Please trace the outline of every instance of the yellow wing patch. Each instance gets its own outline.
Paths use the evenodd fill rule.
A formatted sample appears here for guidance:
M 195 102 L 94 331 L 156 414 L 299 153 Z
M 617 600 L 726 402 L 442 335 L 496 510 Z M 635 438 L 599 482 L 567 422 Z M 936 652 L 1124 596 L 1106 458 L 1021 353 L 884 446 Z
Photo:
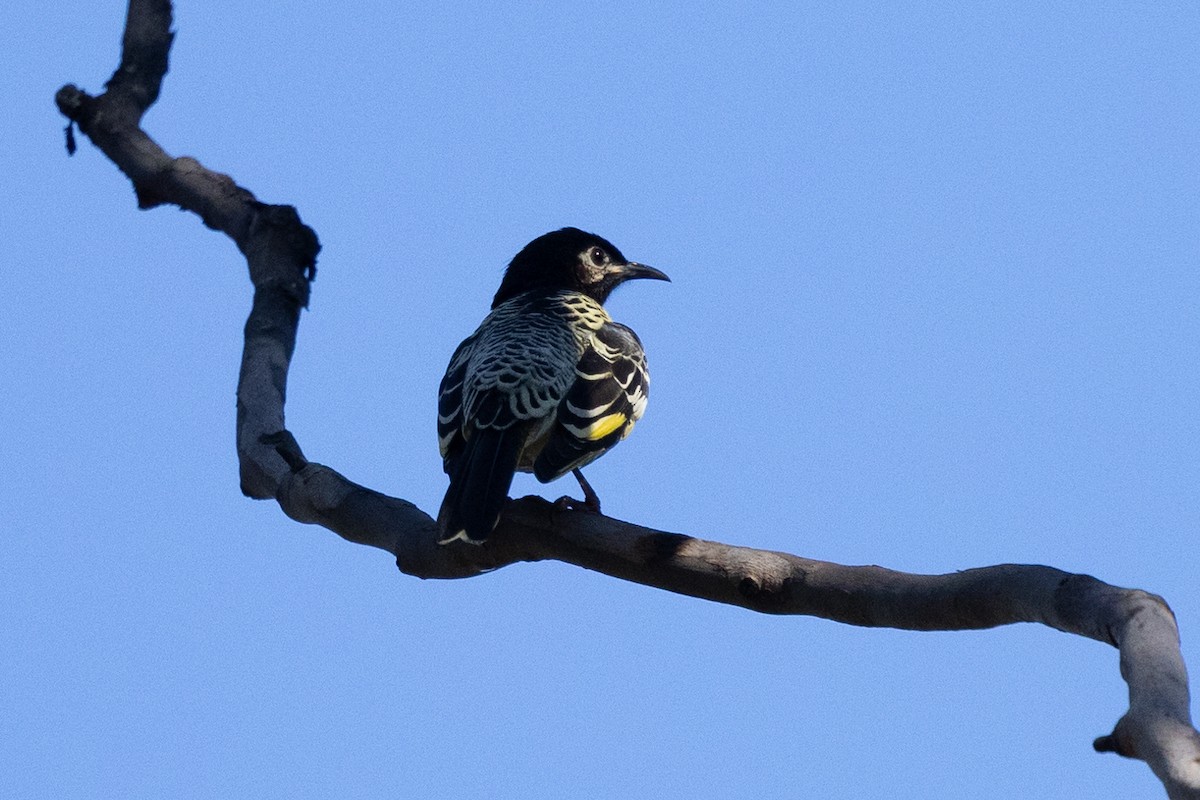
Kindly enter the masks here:
M 628 417 L 623 413 L 618 412 L 602 417 L 586 427 L 577 429 L 573 426 L 568 426 L 573 434 L 582 439 L 590 441 L 596 441 L 604 438 L 628 423 Z

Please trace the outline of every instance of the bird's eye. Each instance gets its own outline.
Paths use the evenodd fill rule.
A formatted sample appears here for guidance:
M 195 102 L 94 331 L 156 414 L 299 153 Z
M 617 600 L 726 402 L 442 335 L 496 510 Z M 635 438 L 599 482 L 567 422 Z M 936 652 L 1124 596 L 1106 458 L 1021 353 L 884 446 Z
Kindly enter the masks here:
M 599 247 L 592 247 L 588 254 L 591 261 L 597 267 L 602 266 L 607 259 L 607 255 L 603 249 Z

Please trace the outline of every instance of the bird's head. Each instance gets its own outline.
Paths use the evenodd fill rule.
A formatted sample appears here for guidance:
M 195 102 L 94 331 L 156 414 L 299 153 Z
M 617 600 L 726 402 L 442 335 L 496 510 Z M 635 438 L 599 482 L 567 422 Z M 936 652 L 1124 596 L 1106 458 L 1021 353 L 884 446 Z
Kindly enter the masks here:
M 642 278 L 670 281 L 663 272 L 648 266 L 628 261 L 614 245 L 599 236 L 570 226 L 538 237 L 525 246 L 511 261 L 493 301 L 493 308 L 517 295 L 535 288 L 550 289 L 571 289 L 589 296 L 603 304 L 615 287 L 628 280 Z

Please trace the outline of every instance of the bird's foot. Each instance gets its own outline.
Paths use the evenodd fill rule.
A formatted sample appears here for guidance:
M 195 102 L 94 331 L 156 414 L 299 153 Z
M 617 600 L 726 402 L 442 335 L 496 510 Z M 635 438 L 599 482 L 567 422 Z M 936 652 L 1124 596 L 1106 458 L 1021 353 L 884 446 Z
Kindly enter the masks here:
M 584 494 L 584 498 L 582 501 L 566 496 L 561 497 L 555 502 L 555 506 L 561 510 L 585 511 L 590 513 L 601 514 L 600 499 L 583 475 L 579 469 L 574 469 L 573 472 Z
M 599 505 L 590 503 L 586 499 L 580 500 L 565 495 L 555 500 L 553 506 L 560 511 L 581 511 L 591 513 L 600 514 Z

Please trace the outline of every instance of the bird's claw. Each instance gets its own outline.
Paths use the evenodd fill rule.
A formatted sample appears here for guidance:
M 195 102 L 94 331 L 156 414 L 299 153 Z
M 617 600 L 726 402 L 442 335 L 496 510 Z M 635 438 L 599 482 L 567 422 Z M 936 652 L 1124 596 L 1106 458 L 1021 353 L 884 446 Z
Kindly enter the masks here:
M 601 513 L 599 501 L 595 498 L 580 500 L 564 495 L 556 500 L 554 503 L 556 510 L 563 511 L 580 511 L 597 514 Z

